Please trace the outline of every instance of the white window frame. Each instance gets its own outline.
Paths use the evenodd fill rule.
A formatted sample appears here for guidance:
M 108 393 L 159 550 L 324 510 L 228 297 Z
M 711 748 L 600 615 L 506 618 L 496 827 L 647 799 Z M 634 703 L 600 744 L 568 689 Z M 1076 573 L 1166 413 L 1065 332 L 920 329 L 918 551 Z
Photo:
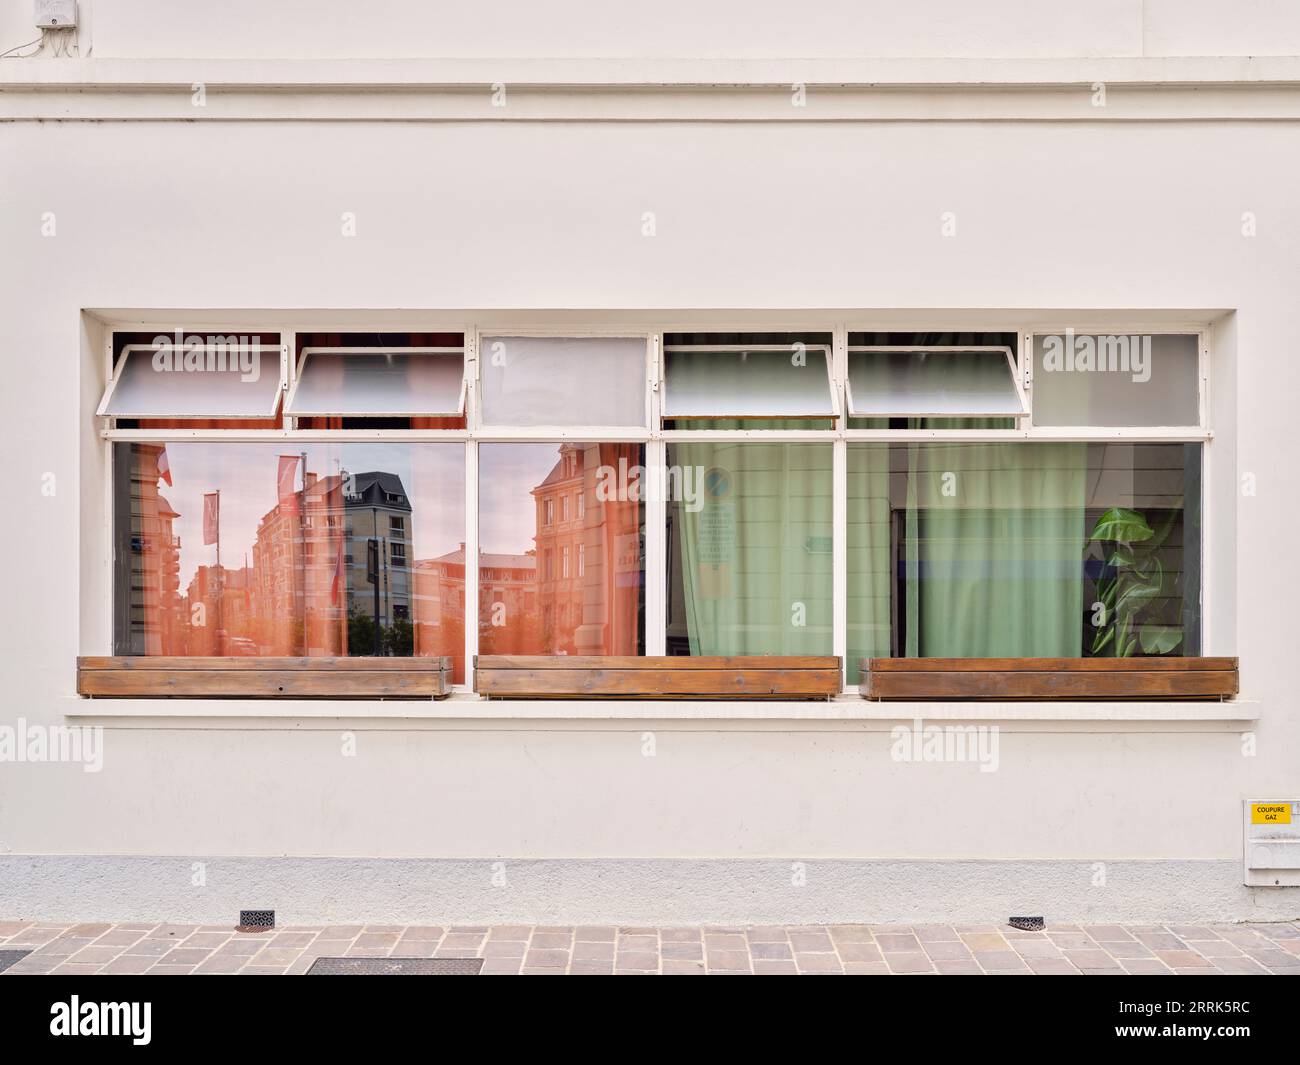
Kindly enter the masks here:
M 320 417 L 360 418 L 396 417 L 403 418 L 434 417 L 464 417 L 468 387 L 464 346 L 452 347 L 409 347 L 385 345 L 381 346 L 311 346 L 302 348 L 295 365 L 293 379 L 284 402 L 285 417 L 315 418 Z M 444 412 L 421 410 L 398 410 L 355 412 L 294 412 L 293 407 L 310 356 L 323 353 L 340 354 L 357 354 L 377 357 L 388 354 L 460 355 L 462 360 L 461 382 L 457 411 Z
M 534 328 L 506 322 L 447 323 L 319 322 L 286 326 L 268 322 L 240 328 L 251 334 L 279 334 L 281 341 L 282 395 L 293 385 L 296 368 L 288 353 L 296 350 L 296 335 L 321 332 L 458 333 L 465 337 L 465 429 L 302 429 L 286 414 L 283 428 L 177 429 L 117 426 L 113 417 L 101 417 L 99 433 L 110 471 L 112 443 L 186 441 L 461 442 L 465 449 L 465 623 L 467 678 L 477 649 L 478 559 L 478 444 L 488 442 L 627 442 L 644 444 L 646 457 L 645 654 L 663 655 L 666 647 L 666 505 L 662 492 L 667 443 L 712 440 L 748 440 L 778 442 L 831 442 L 833 458 L 833 647 L 846 669 L 843 697 L 857 697 L 856 663 L 847 662 L 847 443 L 857 441 L 940 440 L 954 442 L 1040 441 L 1073 442 L 1184 442 L 1206 444 L 1202 468 L 1202 501 L 1212 499 L 1211 327 L 1205 318 L 1157 321 L 1103 317 L 1099 312 L 1083 312 L 1079 318 L 1017 319 L 1010 314 L 997 321 L 954 323 L 942 315 L 908 324 L 896 321 L 792 319 L 778 323 L 728 320 L 680 322 L 665 318 L 638 327 L 593 329 L 581 326 Z M 845 402 L 850 333 L 1003 332 L 1017 335 L 1016 378 L 1028 401 L 1028 414 L 1012 429 L 850 429 Z M 776 429 L 663 429 L 663 381 L 662 338 L 667 333 L 832 333 L 829 367 L 838 414 L 832 428 L 814 430 Z M 1039 427 L 1032 422 L 1032 345 L 1034 336 L 1063 332 L 1070 327 L 1077 333 L 1195 334 L 1199 344 L 1199 425 L 1190 427 Z M 480 337 L 487 336 L 646 338 L 646 426 L 585 426 L 483 427 L 478 401 Z M 1215 648 L 1210 573 L 1217 520 L 1213 508 L 1202 507 L 1202 647 Z M 173 333 L 174 322 L 121 323 L 105 331 L 104 378 L 111 379 L 116 367 L 114 333 Z M 112 560 L 113 477 L 104 481 L 103 559 Z M 229 322 L 186 324 L 186 332 L 230 334 Z M 114 605 L 110 596 L 104 606 L 104 630 L 112 635 Z M 468 682 L 454 689 L 466 695 L 473 691 Z

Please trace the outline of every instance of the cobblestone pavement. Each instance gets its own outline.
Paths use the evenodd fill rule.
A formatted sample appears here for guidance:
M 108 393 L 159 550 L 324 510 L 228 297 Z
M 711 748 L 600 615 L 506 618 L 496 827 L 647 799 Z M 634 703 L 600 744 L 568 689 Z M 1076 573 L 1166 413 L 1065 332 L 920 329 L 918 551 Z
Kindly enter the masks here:
M 228 927 L 138 923 L 57 925 L 0 921 L 0 966 L 10 951 L 32 952 L 8 966 L 5 974 L 302 974 L 319 957 L 484 958 L 483 974 L 939 974 L 1300 974 L 1300 922 L 1239 925 L 1053 925 L 1043 932 L 1022 932 L 994 925 L 739 927 L 554 927 L 530 926 L 452 927 L 368 925 L 289 927 L 262 933 L 239 933 Z

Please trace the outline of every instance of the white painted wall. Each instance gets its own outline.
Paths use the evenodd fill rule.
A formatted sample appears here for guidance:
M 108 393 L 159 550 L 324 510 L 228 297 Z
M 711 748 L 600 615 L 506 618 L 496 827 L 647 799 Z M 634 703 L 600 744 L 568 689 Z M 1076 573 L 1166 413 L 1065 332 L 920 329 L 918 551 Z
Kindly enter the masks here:
M 989 0 L 976 4 L 947 0 L 809 0 L 794 5 L 783 0 L 661 0 L 652 4 L 612 6 L 599 0 L 504 0 L 488 5 L 424 4 L 406 0 L 276 0 L 231 0 L 217 5 L 197 0 L 79 0 L 81 22 L 96 57 L 273 57 L 330 58 L 567 56 L 572 57 L 794 56 L 1035 57 L 1244 55 L 1294 55 L 1300 48 L 1294 5 L 1287 0 L 1098 0 L 1084 5 L 1067 0 Z M 0 27 L 8 45 L 32 38 L 32 0 L 5 0 L 0 6 Z
M 885 725 L 852 723 L 330 722 L 135 721 L 109 728 L 104 772 L 0 763 L 0 850 L 19 854 L 1008 859 L 1238 859 L 1242 798 L 1300 798 L 1300 720 L 1293 709 L 1294 610 L 1300 579 L 1289 548 L 1300 514 L 1293 474 L 1300 225 L 1294 186 L 1300 155 L 1295 123 L 1199 120 L 1184 122 L 316 122 L 0 123 L 0 407 L 9 473 L 0 554 L 8 561 L 0 637 L 5 677 L 0 717 L 52 724 L 86 706 L 73 696 L 75 655 L 108 652 L 104 448 L 89 417 L 103 385 L 96 327 L 83 308 L 268 308 L 369 309 L 542 318 L 583 306 L 610 318 L 654 322 L 699 311 L 787 308 L 809 320 L 889 312 L 942 321 L 1007 309 L 1007 323 L 1095 308 L 1215 321 L 1208 653 L 1241 654 L 1244 697 L 1259 711 L 1258 755 L 1242 757 L 1240 729 L 1208 723 L 1007 725 L 999 773 L 891 762 Z M 972 23 L 976 7 L 949 4 L 941 27 L 917 14 L 938 5 L 769 5 L 765 17 L 730 18 L 693 6 L 689 34 L 664 21 L 586 18 L 580 37 L 543 18 L 418 13 L 371 36 L 319 13 L 291 31 L 281 6 L 95 3 L 96 55 L 182 55 L 293 54 L 606 54 L 634 28 L 639 55 L 708 54 L 728 29 L 728 54 L 873 54 L 866 18 L 896 14 L 876 53 L 1138 55 L 1137 3 L 1109 0 L 1114 18 L 1070 5 L 980 5 L 980 23 L 1014 25 L 1014 44 Z M 1147 48 L 1206 50 L 1222 31 L 1222 5 L 1194 4 L 1176 21 L 1167 3 L 1146 3 Z M 1261 2 L 1283 43 L 1298 20 Z M 1236 488 L 1242 471 L 1258 474 L 1258 495 L 1244 499 Z M 339 755 L 343 729 L 359 731 L 358 757 Z M 340 237 L 342 211 L 357 213 L 358 237 Z M 958 213 L 957 238 L 939 236 L 944 211 Z M 657 237 L 639 235 L 644 210 L 657 213 Z M 1242 212 L 1257 213 L 1258 237 L 1241 236 Z M 641 757 L 644 731 L 657 732 L 658 756 Z M 57 237 L 41 236 L 43 213 L 56 214 Z M 1230 49 L 1253 46 L 1245 31 L 1226 37 Z M 40 493 L 44 473 L 58 477 L 53 499 Z

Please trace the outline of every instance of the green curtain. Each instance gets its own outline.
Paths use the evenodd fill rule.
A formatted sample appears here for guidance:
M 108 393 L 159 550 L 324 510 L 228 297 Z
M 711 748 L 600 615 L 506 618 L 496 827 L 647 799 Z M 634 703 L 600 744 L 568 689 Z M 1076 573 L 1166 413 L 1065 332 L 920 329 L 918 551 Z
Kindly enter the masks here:
M 864 658 L 889 657 L 891 653 L 891 582 L 893 578 L 891 561 L 890 444 L 853 442 L 847 448 L 847 604 L 847 676 L 850 683 L 857 683 L 859 663 Z
M 905 519 L 906 655 L 928 657 L 1078 657 L 1082 652 L 1087 444 L 907 444 L 908 481 Z
M 695 467 L 706 474 L 702 507 L 694 512 L 678 501 L 673 503 L 674 527 L 679 542 L 685 615 L 691 655 L 830 654 L 832 647 L 832 447 L 828 442 L 788 443 L 723 440 L 673 444 L 671 462 L 679 467 Z M 708 429 L 753 428 L 750 422 L 708 421 Z M 819 422 L 786 421 L 783 428 L 822 428 Z M 701 427 L 687 421 L 680 428 Z

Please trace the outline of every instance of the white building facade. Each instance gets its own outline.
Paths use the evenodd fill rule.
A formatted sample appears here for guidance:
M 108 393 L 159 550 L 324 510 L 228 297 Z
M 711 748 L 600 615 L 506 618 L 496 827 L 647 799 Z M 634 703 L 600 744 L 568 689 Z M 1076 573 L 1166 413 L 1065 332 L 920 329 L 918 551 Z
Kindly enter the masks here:
M 1300 805 L 1300 719 L 1293 703 L 1294 337 L 1300 331 L 1300 13 L 1263 1 L 667 3 L 614 13 L 591 0 L 458 8 L 394 1 L 263 4 L 80 0 L 76 27 L 39 33 L 28 0 L 0 1 L 0 393 L 9 459 L 0 762 L 0 910 L 47 919 L 226 921 L 250 906 L 290 922 L 971 922 L 1014 912 L 1066 919 L 1290 919 L 1300 911 L 1285 825 L 1272 827 L 1279 853 L 1249 869 L 1254 804 Z M 1028 561 L 959 550 L 919 562 L 911 544 L 1008 542 L 942 524 L 944 474 L 983 484 L 973 449 L 1073 449 L 1042 487 L 979 505 L 996 514 L 1076 509 L 1067 544 L 1030 559 L 1040 580 L 1069 553 L 1075 601 L 1053 603 L 1081 657 L 1100 640 L 1091 607 L 1107 574 L 1080 562 L 1102 510 L 1124 506 L 1179 537 L 1178 607 L 1152 625 L 1149 653 L 1239 659 L 1236 697 L 867 700 L 859 689 L 858 659 L 927 654 L 1033 657 L 1045 628 L 979 587 Z M 123 526 L 123 463 L 168 446 L 176 481 L 151 479 L 175 512 L 177 626 L 211 601 L 205 581 L 222 593 L 224 637 L 172 653 L 343 655 L 385 617 L 389 652 L 457 657 L 456 690 L 448 699 L 83 697 L 78 658 L 151 654 L 133 621 L 127 554 L 157 549 L 162 529 Z M 473 690 L 472 655 L 502 653 L 837 655 L 846 664 L 835 699 L 481 699 Z M 175 332 L 260 337 L 283 378 L 274 425 L 111 413 L 129 342 Z M 759 480 L 727 447 L 781 463 L 785 548 L 749 572 L 743 503 L 705 533 L 652 490 L 595 537 L 592 486 L 566 455 L 600 445 L 599 464 L 679 465 Z M 330 410 L 298 419 L 286 408 L 311 349 L 365 344 L 465 356 L 457 408 Z M 803 348 L 822 367 L 827 410 L 786 406 L 787 389 L 735 410 L 702 385 L 703 407 L 673 409 L 672 351 Z M 868 349 L 1005 349 L 1009 362 L 987 379 L 1020 406 L 870 406 Z M 1049 417 L 1048 337 L 1155 338 L 1156 387 Z M 258 562 L 267 510 L 364 474 L 389 507 L 355 532 L 315 524 L 286 550 L 299 580 L 277 601 Z M 200 516 L 216 448 L 262 448 L 266 456 L 304 456 L 288 493 L 241 497 L 242 473 L 222 481 L 222 521 L 244 521 L 214 561 Z M 493 381 L 492 342 L 570 339 L 572 419 Z M 335 612 L 335 629 L 252 623 L 264 600 Z M 29 742 L 65 726 L 85 733 L 96 758 L 48 760 Z M 778 592 L 793 635 L 719 603 Z M 540 627 L 494 645 L 493 605 L 528 604 Z M 615 339 L 640 343 L 626 390 L 601 391 Z M 926 758 L 929 727 L 972 743 L 972 757 Z M 569 613 L 550 586 L 601 584 L 614 591 Z M 532 524 L 521 533 L 493 507 L 508 483 Z M 384 526 L 376 610 L 364 559 Z M 979 641 L 1010 610 L 1020 626 L 1010 644 Z M 960 571 L 966 598 L 926 597 Z M 512 561 L 479 575 L 474 550 Z M 540 448 L 490 474 L 509 448 Z M 959 636 L 938 633 L 965 601 Z

